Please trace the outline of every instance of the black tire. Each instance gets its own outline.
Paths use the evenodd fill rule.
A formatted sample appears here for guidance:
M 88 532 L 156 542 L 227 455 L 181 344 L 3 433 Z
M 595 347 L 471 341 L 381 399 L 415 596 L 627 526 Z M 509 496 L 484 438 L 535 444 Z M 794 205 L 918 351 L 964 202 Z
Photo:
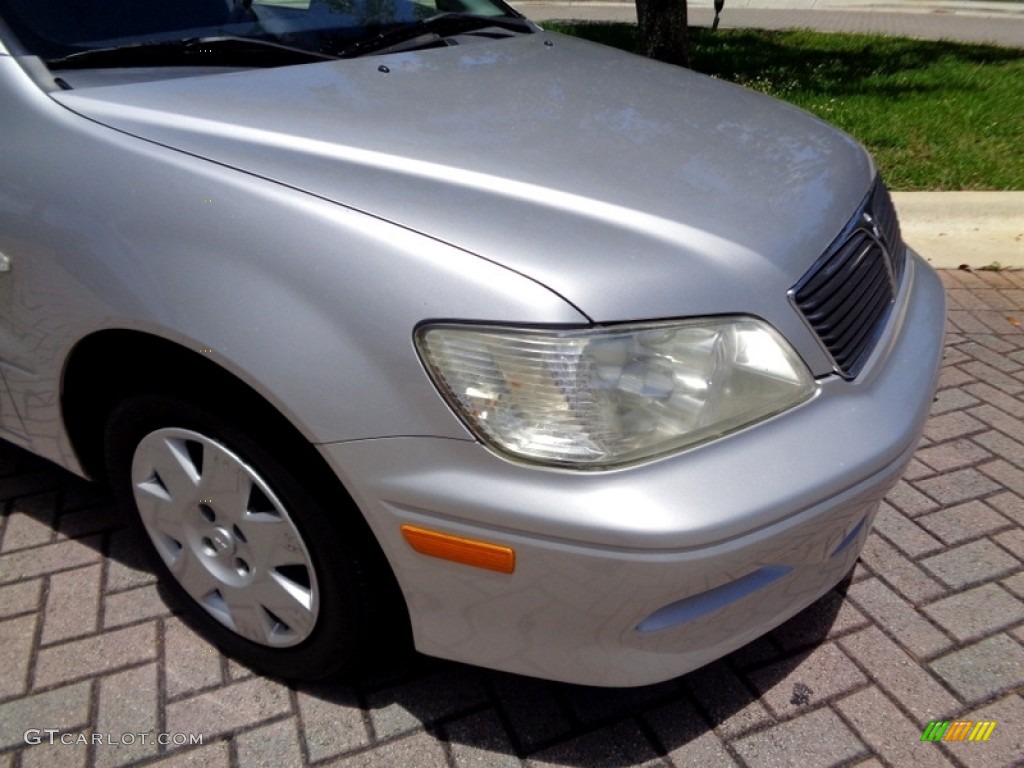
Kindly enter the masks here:
M 317 490 L 323 486 L 306 466 L 310 457 L 293 441 L 237 426 L 242 422 L 165 395 L 145 395 L 123 401 L 111 413 L 104 436 L 108 474 L 116 502 L 128 516 L 150 554 L 162 582 L 190 611 L 193 626 L 226 654 L 263 673 L 295 680 L 320 680 L 372 669 L 370 650 L 403 653 L 408 647 L 408 626 L 395 583 L 371 534 L 347 498 Z M 251 414 L 254 425 L 264 421 Z

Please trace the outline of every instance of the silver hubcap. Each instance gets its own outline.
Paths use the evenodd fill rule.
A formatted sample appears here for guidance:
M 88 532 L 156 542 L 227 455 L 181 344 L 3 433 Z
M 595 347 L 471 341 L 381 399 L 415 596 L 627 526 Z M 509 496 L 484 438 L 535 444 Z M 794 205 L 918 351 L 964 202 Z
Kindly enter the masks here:
M 132 463 L 132 479 L 135 499 L 143 524 L 165 563 L 184 590 L 214 618 L 244 638 L 265 646 L 284 647 L 302 642 L 314 629 L 319 609 L 318 590 L 311 558 L 288 512 L 259 475 L 239 457 L 218 442 L 196 432 L 167 427 L 150 433 L 138 444 Z

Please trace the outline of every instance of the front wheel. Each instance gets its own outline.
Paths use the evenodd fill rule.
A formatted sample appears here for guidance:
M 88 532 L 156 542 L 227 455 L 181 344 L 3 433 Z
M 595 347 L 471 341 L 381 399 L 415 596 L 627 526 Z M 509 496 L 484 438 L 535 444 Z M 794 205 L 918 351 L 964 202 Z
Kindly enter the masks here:
M 192 608 L 197 628 L 229 654 L 253 668 L 282 678 L 319 679 L 349 672 L 371 644 L 387 599 L 379 581 L 389 580 L 365 553 L 376 544 L 366 541 L 365 526 L 345 515 L 359 514 L 339 499 L 324 499 L 309 487 L 307 471 L 287 466 L 276 456 L 297 456 L 287 445 L 258 441 L 244 429 L 209 411 L 161 395 L 129 399 L 114 410 L 107 427 L 107 461 L 116 501 L 138 525 L 155 556 L 155 564 L 170 589 Z

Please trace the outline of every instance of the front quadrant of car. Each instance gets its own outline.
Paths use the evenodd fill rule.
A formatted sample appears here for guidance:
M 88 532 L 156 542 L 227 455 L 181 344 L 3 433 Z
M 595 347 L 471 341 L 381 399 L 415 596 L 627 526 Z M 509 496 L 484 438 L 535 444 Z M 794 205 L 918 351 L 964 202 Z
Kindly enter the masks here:
M 854 357 L 857 372 L 845 369 L 818 378 L 816 396 L 788 411 L 729 435 L 668 456 L 613 470 L 584 472 L 508 458 L 499 448 L 418 438 L 328 445 L 321 448 L 330 461 L 359 478 L 360 498 L 392 562 L 407 599 L 418 647 L 427 653 L 540 677 L 594 685 L 637 685 L 666 680 L 714 660 L 774 628 L 828 592 L 850 572 L 868 536 L 878 505 L 911 458 L 929 410 L 941 356 L 944 327 L 944 292 L 936 274 L 914 253 L 905 249 L 895 232 L 863 244 L 862 264 L 845 277 L 889 293 L 884 306 L 863 317 L 861 336 L 871 335 Z M 404 524 L 507 547 L 515 553 L 515 572 L 496 574 L 414 552 L 397 533 Z M 810 273 L 833 268 L 852 240 L 860 242 L 865 209 L 859 208 L 853 221 Z M 879 269 L 886 286 L 876 285 Z
M 160 571 L 209 639 L 251 667 L 274 675 L 313 678 L 357 671 L 364 655 L 411 640 L 424 653 L 523 674 L 594 685 L 641 685 L 671 678 L 726 654 L 796 614 L 842 581 L 858 558 L 878 506 L 916 448 L 934 391 L 946 311 L 939 278 L 901 239 L 894 209 L 874 163 L 857 141 L 798 109 L 711 78 L 542 30 L 500 1 L 367 3 L 192 0 L 147 9 L 125 2 L 0 0 L 0 426 L 4 436 L 84 476 L 109 479 Z

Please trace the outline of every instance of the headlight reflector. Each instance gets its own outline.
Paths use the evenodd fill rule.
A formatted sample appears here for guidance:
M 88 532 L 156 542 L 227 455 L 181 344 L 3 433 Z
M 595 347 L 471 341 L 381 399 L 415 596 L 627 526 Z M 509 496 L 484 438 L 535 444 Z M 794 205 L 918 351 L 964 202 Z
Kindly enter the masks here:
M 569 330 L 537 330 L 465 325 L 433 325 L 420 328 L 416 335 L 417 347 L 435 383 L 456 412 L 480 439 L 503 453 L 538 463 L 598 469 L 648 459 L 718 437 L 787 409 L 813 396 L 817 386 L 801 359 L 769 325 L 750 317 L 724 317 Z

